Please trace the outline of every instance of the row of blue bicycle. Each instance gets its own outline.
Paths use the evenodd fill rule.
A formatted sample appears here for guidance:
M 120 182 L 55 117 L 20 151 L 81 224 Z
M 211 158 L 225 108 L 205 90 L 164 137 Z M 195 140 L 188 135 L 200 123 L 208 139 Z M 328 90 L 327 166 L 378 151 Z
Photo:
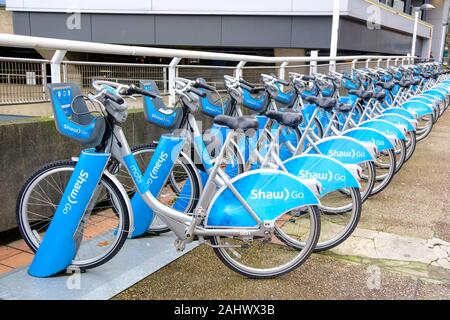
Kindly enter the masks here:
M 62 135 L 78 141 L 86 148 L 77 157 L 50 163 L 36 170 L 24 184 L 17 201 L 17 220 L 23 238 L 36 255 L 28 270 L 32 276 L 47 277 L 72 269 L 88 270 L 104 264 L 117 254 L 127 239 L 171 231 L 175 234 L 175 248 L 181 252 L 189 242 L 197 241 L 211 247 L 223 263 L 234 271 L 251 278 L 270 278 L 285 274 L 299 266 L 315 251 L 327 250 L 339 245 L 352 234 L 361 218 L 363 202 L 386 189 L 396 174 L 413 155 L 418 142 L 426 138 L 439 118 L 449 106 L 450 84 L 447 71 L 438 62 L 413 65 L 358 69 L 348 73 L 310 74 L 289 73 L 289 81 L 262 73 L 260 83 L 254 84 L 240 78 L 224 76 L 225 96 L 201 78 L 194 80 L 179 78 L 175 80 L 176 106 L 170 107 L 165 105 L 155 81 L 142 79 L 139 86 L 100 80 L 93 81 L 94 93 L 84 96 L 77 84 L 61 83 L 48 85 L 56 127 Z M 135 99 L 135 95 L 142 95 L 145 121 L 163 131 L 158 142 L 130 147 L 123 125 L 128 117 L 128 99 Z

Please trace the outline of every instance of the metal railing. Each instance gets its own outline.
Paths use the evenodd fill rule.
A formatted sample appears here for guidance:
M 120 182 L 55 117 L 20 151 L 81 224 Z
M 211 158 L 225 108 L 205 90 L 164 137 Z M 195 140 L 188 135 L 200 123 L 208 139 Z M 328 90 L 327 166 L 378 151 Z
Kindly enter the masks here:
M 36 102 L 42 102 L 47 100 L 45 87 L 49 80 L 47 72 L 47 68 L 49 67 L 49 61 L 45 60 L 12 58 L 0 57 L 0 105 Z
M 21 47 L 25 48 L 55 50 L 52 61 L 43 60 L 0 58 L 0 104 L 23 103 L 44 101 L 48 99 L 46 95 L 46 85 L 49 81 L 54 83 L 63 81 L 79 83 L 85 93 L 89 90 L 93 79 L 101 79 L 124 82 L 137 83 L 143 79 L 152 79 L 156 81 L 161 91 L 170 95 L 168 103 L 174 103 L 174 79 L 178 76 L 188 78 L 202 77 L 219 89 L 224 89 L 223 75 L 242 76 L 252 82 L 259 82 L 261 73 L 273 73 L 286 80 L 289 71 L 305 74 L 315 72 L 326 73 L 330 70 L 345 71 L 349 72 L 354 68 L 360 68 L 368 66 L 402 64 L 412 62 L 413 58 L 409 56 L 361 56 L 319 57 L 317 51 L 312 51 L 310 57 L 274 57 L 219 53 L 199 51 L 116 45 L 57 39 L 0 34 L 0 46 Z M 68 51 L 90 53 L 132 56 L 147 56 L 172 58 L 170 64 L 139 64 L 72 61 L 62 61 Z M 235 62 L 237 66 L 197 65 L 186 65 L 180 64 L 182 58 L 203 60 Z M 253 66 L 246 65 L 251 62 Z
M 148 64 L 121 63 L 88 62 L 76 61 L 62 61 L 61 65 L 62 69 L 62 81 L 66 82 L 77 83 L 81 88 L 84 95 L 92 88 L 92 80 L 105 80 L 117 82 L 128 83 L 138 85 L 140 80 L 151 79 L 155 81 L 163 93 L 167 93 L 168 79 L 168 65 Z

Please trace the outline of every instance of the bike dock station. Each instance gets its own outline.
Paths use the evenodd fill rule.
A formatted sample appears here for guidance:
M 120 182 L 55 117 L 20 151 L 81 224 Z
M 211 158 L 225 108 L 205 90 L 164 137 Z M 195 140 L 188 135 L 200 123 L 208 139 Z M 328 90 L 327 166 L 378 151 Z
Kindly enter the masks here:
M 407 208 L 392 206 L 396 196 L 423 203 L 407 193 L 406 182 L 415 191 L 432 186 L 408 178 L 427 167 L 424 163 L 448 134 L 450 126 L 446 110 L 450 102 L 450 82 L 447 71 L 440 64 L 419 60 L 412 56 L 352 56 L 324 57 L 313 51 L 310 57 L 269 57 L 118 45 L 0 34 L 0 46 L 52 50 L 52 60 L 0 59 L 14 66 L 27 64 L 40 72 L 38 84 L 20 89 L 27 101 L 46 104 L 59 133 L 86 146 L 80 155 L 78 146 L 71 158 L 45 166 L 31 176 L 22 190 L 18 207 L 22 233 L 28 233 L 27 244 L 37 252 L 32 264 L 19 267 L 0 276 L 0 299 L 110 299 L 136 284 L 139 293 L 156 271 L 189 274 L 175 269 L 210 246 L 226 266 L 240 274 L 231 273 L 232 277 L 274 278 L 296 268 L 310 272 L 309 261 L 300 266 L 315 249 L 329 253 L 310 256 L 318 270 L 322 261 L 328 268 L 334 258 L 338 264 L 355 263 L 401 274 L 410 286 L 411 276 L 443 287 L 450 283 L 450 243 L 439 238 L 449 236 L 447 231 L 432 224 L 419 229 L 419 213 L 395 220 L 389 212 L 384 214 L 387 220 L 398 225 L 385 225 L 377 213 L 386 201 L 395 214 L 407 215 Z M 32 230 L 30 214 L 38 184 L 50 175 L 64 170 L 77 173 L 68 177 L 56 205 L 45 199 L 55 210 L 49 219 L 56 227 L 46 229 L 45 235 L 56 240 L 44 247 L 39 229 Z M 170 58 L 170 64 L 148 65 L 63 60 L 68 51 L 129 56 L 150 56 Z M 255 239 L 263 239 L 262 244 L 286 247 L 286 265 L 271 267 L 248 260 L 241 264 L 245 250 L 253 245 Z M 196 120 L 203 120 L 215 130 L 213 136 L 224 132 L 217 155 L 205 154 L 206 138 L 195 124 L 198 111 L 204 113 Z M 155 128 L 151 137 L 128 138 L 127 117 L 139 117 Z M 245 141 L 236 133 L 259 129 L 252 148 L 240 151 Z M 183 59 L 226 62 L 235 66 L 182 64 Z M 288 232 L 303 232 L 302 218 L 308 220 L 302 240 L 295 240 Z M 182 152 L 185 142 L 190 141 L 198 159 Z M 446 217 L 443 201 L 436 200 L 440 207 L 435 219 Z M 349 212 L 353 216 L 346 222 L 332 222 L 333 217 L 342 217 Z M 217 114 L 217 100 L 210 100 L 209 91 L 220 95 L 221 105 Z M 13 105 L 20 102 L 9 93 L 3 104 Z M 175 131 L 183 126 L 190 128 L 188 139 Z M 88 103 L 103 105 L 102 112 L 87 109 Z M 142 167 L 138 155 L 153 154 Z M 154 225 L 156 232 L 173 231 L 150 236 L 144 235 Z M 328 194 L 338 195 L 350 202 L 335 202 Z M 63 236 L 61 230 L 70 225 L 75 230 Z M 431 210 L 431 206 L 420 203 L 417 210 Z M 88 255 L 102 247 L 111 252 Z M 127 102 L 140 110 L 128 113 Z M 76 264 L 79 252 L 87 256 L 78 262 L 83 271 Z M 173 199 L 164 199 L 165 192 L 176 194 Z M 242 237 L 245 245 L 232 244 Z M 282 141 L 276 146 L 271 142 L 278 138 Z M 259 116 L 242 118 L 242 113 Z M 223 172 L 231 176 L 230 181 L 223 177 Z M 332 229 L 345 224 L 341 231 Z M 253 158 L 252 149 L 260 152 Z M 289 215 L 286 221 L 275 221 Z M 413 155 L 416 149 L 420 162 Z M 264 252 L 271 261 L 271 252 Z M 310 251 L 302 257 L 301 250 Z

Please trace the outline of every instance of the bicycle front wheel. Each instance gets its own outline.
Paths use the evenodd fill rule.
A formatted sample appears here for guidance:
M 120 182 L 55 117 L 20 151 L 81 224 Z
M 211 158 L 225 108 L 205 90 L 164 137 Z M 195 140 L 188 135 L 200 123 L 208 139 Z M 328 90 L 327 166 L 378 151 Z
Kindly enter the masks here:
M 123 245 L 129 232 L 129 213 L 126 199 L 114 181 L 105 174 L 103 174 L 95 192 L 98 196 L 93 201 L 92 210 L 84 213 L 78 228 L 73 236 L 77 247 L 77 252 L 71 264 L 82 270 L 93 268 L 104 264 L 116 255 Z M 45 233 L 51 222 L 77 162 L 65 160 L 51 163 L 44 166 L 33 173 L 21 189 L 16 206 L 16 216 L 19 229 L 23 238 L 32 251 L 36 252 L 45 237 Z
M 316 246 L 320 233 L 320 212 L 318 206 L 309 206 L 293 211 L 287 212 L 279 217 L 275 222 L 276 226 L 273 234 L 271 240 L 245 237 L 232 237 L 219 236 L 211 238 L 211 243 L 216 254 L 223 263 L 232 270 L 246 277 L 260 279 L 277 277 L 292 271 L 306 261 Z M 301 251 L 287 243 L 279 240 L 288 238 L 278 233 L 290 232 L 289 239 L 293 239 L 304 244 Z M 296 223 L 295 236 L 289 221 L 295 217 Z

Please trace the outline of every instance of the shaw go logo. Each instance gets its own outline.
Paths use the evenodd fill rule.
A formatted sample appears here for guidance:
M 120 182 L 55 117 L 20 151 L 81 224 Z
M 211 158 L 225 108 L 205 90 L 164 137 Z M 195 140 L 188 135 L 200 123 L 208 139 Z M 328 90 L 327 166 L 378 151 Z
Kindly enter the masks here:
M 287 188 L 282 189 L 284 190 L 276 191 L 266 191 L 255 189 L 254 188 L 251 192 L 251 199 L 254 200 L 281 200 L 286 201 L 290 199 L 302 199 L 304 198 L 304 194 L 303 192 L 295 191 L 290 192 Z
M 325 181 L 329 182 L 336 181 L 345 181 L 345 175 L 337 173 L 333 174 L 331 170 L 328 170 L 328 172 L 311 172 L 307 170 L 300 170 L 298 176 L 301 179 L 313 179 L 321 181 Z
M 74 205 L 78 203 L 78 196 L 81 190 L 83 185 L 87 180 L 89 176 L 88 172 L 86 172 L 83 170 L 81 170 L 79 175 L 73 188 L 67 198 L 67 202 L 64 206 L 63 208 L 63 212 L 64 214 L 68 214 L 71 210 L 72 209 L 72 205 Z

